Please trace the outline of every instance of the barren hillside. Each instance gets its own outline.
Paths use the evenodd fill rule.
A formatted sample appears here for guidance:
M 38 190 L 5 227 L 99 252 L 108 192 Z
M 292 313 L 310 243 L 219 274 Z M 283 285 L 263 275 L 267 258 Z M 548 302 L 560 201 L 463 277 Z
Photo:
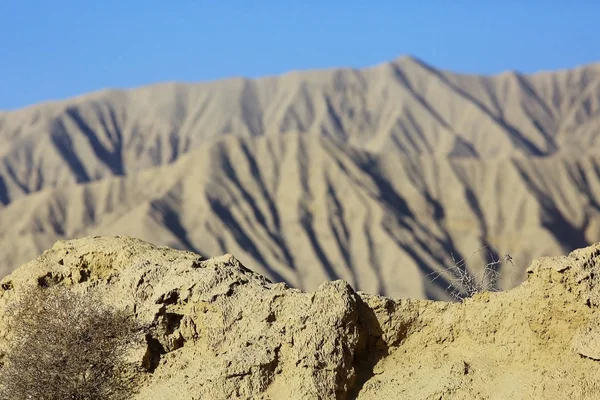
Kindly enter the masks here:
M 21 110 L 0 113 L 0 271 L 2 276 L 52 245 L 56 240 L 87 235 L 129 234 L 160 245 L 191 249 L 205 256 L 233 253 L 247 266 L 274 280 L 311 291 L 323 281 L 344 278 L 356 289 L 395 296 L 444 298 L 444 281 L 433 284 L 424 276 L 487 245 L 491 253 L 469 263 L 475 270 L 494 257 L 511 254 L 518 270 L 503 280 L 504 286 L 523 279 L 523 271 L 536 256 L 562 254 L 600 239 L 600 64 L 570 70 L 524 75 L 511 72 L 489 77 L 452 74 L 407 57 L 363 70 L 347 69 L 297 72 L 255 80 L 235 79 L 199 84 L 164 84 L 123 91 L 110 90 L 60 102 L 35 105 Z
M 148 400 L 237 399 L 409 399 L 413 400 L 598 399 L 600 364 L 599 278 L 600 244 L 581 249 L 563 257 L 536 259 L 527 271 L 527 282 L 512 290 L 500 293 L 481 293 L 459 304 L 406 298 L 395 299 L 355 291 L 345 281 L 324 282 L 309 293 L 269 280 L 243 266 L 232 254 L 206 260 L 194 253 L 159 247 L 128 237 L 96 237 L 60 242 L 0 281 L 0 357 L 4 356 L 15 338 L 6 312 L 33 287 L 65 286 L 78 293 L 98 293 L 107 305 L 129 312 L 140 326 L 137 340 L 127 346 L 127 358 L 137 394 L 131 398 Z

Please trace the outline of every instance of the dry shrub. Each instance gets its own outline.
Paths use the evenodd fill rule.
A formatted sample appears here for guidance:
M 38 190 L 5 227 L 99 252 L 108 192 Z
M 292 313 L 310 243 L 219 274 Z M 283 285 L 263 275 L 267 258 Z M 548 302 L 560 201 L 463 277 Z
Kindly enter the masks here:
M 89 400 L 104 399 L 108 400 L 129 398 L 131 390 L 123 374 L 125 370 L 125 345 L 135 337 L 136 323 L 125 312 L 116 310 L 103 304 L 100 297 L 91 293 L 79 293 L 63 286 L 55 286 L 48 288 L 31 288 L 17 301 L 8 307 L 4 318 L 8 319 L 8 325 L 11 338 L 0 372 L 0 398 L 15 400 L 27 399 L 46 400 Z
M 510 264 L 514 271 L 514 266 L 511 255 L 506 254 L 503 259 L 495 259 L 493 253 L 489 252 L 490 260 L 485 266 L 482 273 L 479 277 L 468 268 L 469 261 L 478 253 L 487 248 L 487 246 L 483 246 L 467 259 L 456 260 L 452 254 L 452 265 L 446 268 L 441 272 L 433 272 L 427 276 L 435 275 L 431 280 L 432 282 L 443 275 L 447 277 L 449 284 L 446 290 L 455 301 L 461 302 L 470 297 L 478 293 L 485 292 L 495 292 L 500 291 L 499 284 L 500 273 L 498 269 L 503 262 Z

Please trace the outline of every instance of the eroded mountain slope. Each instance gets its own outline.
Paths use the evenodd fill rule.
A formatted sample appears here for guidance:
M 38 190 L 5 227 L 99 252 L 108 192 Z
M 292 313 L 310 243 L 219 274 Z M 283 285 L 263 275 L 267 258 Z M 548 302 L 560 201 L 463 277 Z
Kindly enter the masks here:
M 460 75 L 435 69 L 415 59 L 403 58 L 371 68 L 297 72 L 255 80 L 234 79 L 200 84 L 163 84 L 125 91 L 112 90 L 0 114 L 0 274 L 4 274 L 49 247 L 55 240 L 95 234 L 130 234 L 156 243 L 194 250 L 208 256 L 231 252 L 271 279 L 311 290 L 324 280 L 343 278 L 359 289 L 391 295 L 440 298 L 446 293 L 424 276 L 485 246 L 489 247 L 470 263 L 475 270 L 510 253 L 517 267 L 502 283 L 507 286 L 523 278 L 523 271 L 534 256 L 557 255 L 600 240 L 597 139 L 600 125 L 600 68 L 596 64 L 572 70 L 525 75 L 510 72 L 490 77 Z
M 590 155 L 580 158 L 556 155 L 546 158 L 499 157 L 491 160 L 402 155 L 396 152 L 367 153 L 331 139 L 292 134 L 283 136 L 256 138 L 226 137 L 193 152 L 170 165 L 91 183 L 44 190 L 15 202 L 0 210 L 1 254 L 3 265 L 13 265 L 42 251 L 58 239 L 81 236 L 125 234 L 207 255 L 233 251 L 249 266 L 275 281 L 285 281 L 299 288 L 312 289 L 325 280 L 345 279 L 358 290 L 400 296 L 446 298 L 444 280 L 433 282 L 426 276 L 457 259 L 465 258 L 484 245 L 489 247 L 469 263 L 476 272 L 486 263 L 511 253 L 516 268 L 502 264 L 500 268 L 509 272 L 501 285 L 510 286 L 523 278 L 523 269 L 536 254 L 559 254 L 600 239 L 599 225 L 600 179 L 600 158 Z
M 561 150 L 589 152 L 597 147 L 597 126 L 600 115 L 600 66 L 592 65 L 566 71 L 542 73 L 528 76 L 510 72 L 491 77 L 459 75 L 437 70 L 415 59 L 405 57 L 392 62 L 361 70 L 344 69 L 298 72 L 255 80 L 235 79 L 199 84 L 162 84 L 125 91 L 109 90 L 61 102 L 43 104 L 0 114 L 0 197 L 5 204 L 16 198 L 43 188 L 75 182 L 86 182 L 113 175 L 122 175 L 148 167 L 170 163 L 186 152 L 204 145 L 207 140 L 225 135 L 252 137 L 299 133 L 335 138 L 359 148 L 377 152 L 392 146 L 404 154 L 438 154 L 488 158 L 500 155 L 520 154 L 542 156 Z

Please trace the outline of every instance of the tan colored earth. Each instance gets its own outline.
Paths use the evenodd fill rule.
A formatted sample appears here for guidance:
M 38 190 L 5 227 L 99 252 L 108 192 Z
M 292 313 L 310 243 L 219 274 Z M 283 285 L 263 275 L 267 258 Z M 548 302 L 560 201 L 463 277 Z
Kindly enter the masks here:
M 407 298 L 392 298 L 355 291 L 346 281 L 322 282 L 314 291 L 306 292 L 273 282 L 244 267 L 232 254 L 206 260 L 194 253 L 155 246 L 130 237 L 90 237 L 56 243 L 52 248 L 3 279 L 0 285 L 0 313 L 30 286 L 66 285 L 77 291 L 99 290 L 108 304 L 129 310 L 151 334 L 130 351 L 131 362 L 141 368 L 136 399 L 409 399 L 413 400 L 480 399 L 600 399 L 600 291 L 600 243 L 574 252 L 568 256 L 536 259 L 527 270 L 527 281 L 507 292 L 478 294 L 460 304 Z M 2 318 L 0 322 L 0 349 L 4 349 L 10 335 Z
M 191 250 L 208 257 L 231 252 L 250 268 L 276 282 L 311 291 L 327 280 L 344 279 L 360 291 L 399 297 L 447 299 L 446 282 L 429 280 L 428 275 L 487 246 L 468 266 L 478 272 L 487 263 L 511 254 L 517 272 L 506 275 L 506 265 L 500 265 L 502 287 L 510 287 L 525 279 L 525 270 L 535 256 L 564 254 L 600 240 L 600 64 L 528 75 L 509 71 L 495 76 L 463 75 L 437 69 L 413 58 L 405 57 L 363 70 L 341 69 L 296 72 L 254 80 L 239 78 L 199 84 L 168 83 L 128 90 L 107 90 L 63 101 L 36 105 L 0 115 L 0 277 L 36 256 L 59 240 L 91 235 L 131 235 L 159 245 Z

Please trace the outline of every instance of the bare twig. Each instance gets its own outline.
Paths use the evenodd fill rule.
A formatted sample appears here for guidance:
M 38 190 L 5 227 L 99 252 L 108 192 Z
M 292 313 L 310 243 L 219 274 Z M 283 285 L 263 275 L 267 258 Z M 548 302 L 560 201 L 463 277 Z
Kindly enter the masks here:
M 489 246 L 483 246 L 466 259 L 462 259 L 457 262 L 453 254 L 451 252 L 452 266 L 446 268 L 440 272 L 432 272 L 426 276 L 436 275 L 430 281 L 434 281 L 443 275 L 449 275 L 449 284 L 446 289 L 451 296 L 456 300 L 460 302 L 467 298 L 471 297 L 477 293 L 488 291 L 494 292 L 499 291 L 498 284 L 500 274 L 497 269 L 497 266 L 504 262 L 500 259 L 496 260 L 490 251 L 491 261 L 485 267 L 480 280 L 467 268 L 468 264 L 473 257 Z M 509 254 L 505 254 L 504 261 L 508 262 L 514 267 L 513 259 Z

